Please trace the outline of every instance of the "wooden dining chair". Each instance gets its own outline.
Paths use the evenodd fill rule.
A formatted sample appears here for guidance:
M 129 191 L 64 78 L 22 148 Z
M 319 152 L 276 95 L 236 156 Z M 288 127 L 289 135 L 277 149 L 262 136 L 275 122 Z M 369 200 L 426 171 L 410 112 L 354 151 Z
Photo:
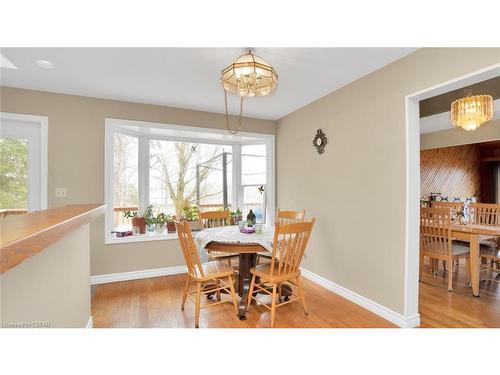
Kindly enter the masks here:
M 420 208 L 420 255 L 419 276 L 420 280 L 422 279 L 424 262 L 424 257 L 427 256 L 432 259 L 445 260 L 450 264 L 456 259 L 465 258 L 467 267 L 467 277 L 470 281 L 470 254 L 469 247 L 461 244 L 453 244 L 451 234 L 451 213 L 449 208 Z M 448 291 L 453 291 L 453 272 L 448 272 Z
M 304 209 L 300 211 L 294 211 L 290 210 L 286 211 L 281 211 L 278 207 L 277 211 L 275 223 L 275 227 L 278 223 L 281 225 L 299 222 L 303 221 L 305 217 L 306 210 Z M 269 252 L 259 252 L 257 256 L 256 264 L 260 264 L 262 259 L 266 259 L 270 260 L 271 256 Z
M 300 275 L 300 265 L 311 233 L 314 225 L 315 220 L 314 218 L 309 222 L 306 221 L 282 225 L 278 222 L 275 229 L 273 248 L 271 262 L 266 264 L 258 265 L 251 269 L 252 277 L 246 308 L 248 309 L 251 303 L 252 299 L 256 299 L 253 295 L 255 289 L 272 296 L 271 308 L 268 305 L 262 304 L 271 311 L 271 327 L 274 327 L 276 308 L 284 305 L 288 303 L 300 300 L 306 315 L 308 314 L 305 298 Z M 291 298 L 281 303 L 281 287 L 284 282 L 289 283 L 296 287 L 298 294 L 292 293 Z M 272 292 L 267 289 L 272 288 Z M 278 297 L 280 303 L 277 304 Z
M 281 225 L 293 223 L 301 221 L 305 219 L 305 216 L 306 210 L 304 209 L 300 211 L 281 211 L 279 208 L 277 211 L 276 218 L 276 222 L 281 224 Z
M 200 224 L 202 229 L 226 226 L 230 225 L 230 213 L 227 209 L 222 211 L 214 211 L 200 212 L 199 215 Z M 232 260 L 238 259 L 238 253 L 230 253 L 214 251 L 207 250 L 209 259 L 214 260 L 223 260 L 227 261 L 229 266 L 233 266 Z
M 437 201 L 433 201 L 431 207 L 434 208 L 446 208 L 450 209 L 451 213 L 451 218 L 452 222 L 459 220 L 459 215 L 463 214 L 464 206 L 464 202 L 455 202 Z M 431 269 L 437 275 L 438 267 L 438 262 L 434 259 L 430 259 Z M 444 271 L 447 271 L 447 262 L 443 259 L 442 263 Z M 455 270 L 458 271 L 459 264 L 459 260 L 456 260 L 455 266 Z M 466 244 L 461 241 L 460 242 L 461 246 Z
M 451 220 L 453 221 L 458 220 L 459 216 L 459 212 L 463 212 L 464 206 L 464 202 L 455 202 L 437 201 L 433 201 L 431 205 L 432 208 L 449 208 L 451 212 Z
M 498 282 L 498 280 L 493 278 L 493 273 L 500 274 L 500 238 L 496 237 L 481 240 L 480 245 L 481 266 L 482 280 L 491 282 L 492 281 Z M 469 207 L 469 213 L 470 221 L 475 224 L 489 226 L 500 227 L 500 204 L 471 203 Z
M 233 303 L 236 314 L 238 311 L 238 305 L 233 280 L 234 271 L 230 266 L 223 262 L 217 260 L 202 264 L 200 258 L 197 248 L 194 242 L 188 222 L 182 222 L 176 221 L 175 224 L 187 269 L 187 277 L 181 303 L 181 310 L 184 310 L 186 299 L 189 298 L 195 305 L 195 327 L 199 328 L 199 321 L 200 309 L 215 306 L 222 303 Z M 201 294 L 209 295 L 216 293 L 216 302 L 212 302 L 202 307 L 201 304 Z M 221 294 L 222 289 L 231 296 L 231 300 L 221 300 Z M 214 283 L 208 290 L 203 287 L 208 281 Z M 189 292 L 191 283 L 196 284 L 196 291 Z

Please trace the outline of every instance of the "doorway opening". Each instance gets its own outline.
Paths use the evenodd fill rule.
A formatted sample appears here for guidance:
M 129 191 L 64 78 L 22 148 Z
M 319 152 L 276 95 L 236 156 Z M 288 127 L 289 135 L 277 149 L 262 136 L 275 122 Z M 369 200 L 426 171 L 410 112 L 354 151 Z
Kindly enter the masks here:
M 419 243 L 420 183 L 420 102 L 426 99 L 440 95 L 500 76 L 500 63 L 467 74 L 437 85 L 406 96 L 405 100 L 406 118 L 406 205 L 405 286 L 404 314 L 410 326 L 416 326 L 420 324 L 419 309 Z

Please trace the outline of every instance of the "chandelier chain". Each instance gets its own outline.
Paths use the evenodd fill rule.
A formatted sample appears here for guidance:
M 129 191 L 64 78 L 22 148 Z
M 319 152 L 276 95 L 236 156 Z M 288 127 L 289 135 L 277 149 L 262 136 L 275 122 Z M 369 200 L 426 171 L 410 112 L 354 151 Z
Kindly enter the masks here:
M 225 118 L 226 126 L 229 132 L 234 135 L 238 133 L 242 128 L 242 123 L 243 103 L 244 97 L 240 95 L 240 110 L 238 118 L 238 127 L 236 130 L 232 130 L 230 126 L 228 111 L 228 107 L 227 92 L 228 91 L 224 90 L 225 102 Z

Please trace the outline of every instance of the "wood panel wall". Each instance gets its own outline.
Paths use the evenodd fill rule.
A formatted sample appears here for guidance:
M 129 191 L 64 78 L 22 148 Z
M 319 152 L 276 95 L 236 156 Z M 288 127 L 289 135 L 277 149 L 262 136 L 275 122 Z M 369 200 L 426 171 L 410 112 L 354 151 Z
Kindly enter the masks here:
M 470 197 L 476 195 L 480 195 L 481 190 L 480 167 L 481 169 L 480 148 L 477 144 L 459 146 L 421 150 L 420 155 L 421 182 L 420 189 L 422 198 L 428 198 L 431 192 L 434 193 L 440 192 L 443 196 L 456 197 Z

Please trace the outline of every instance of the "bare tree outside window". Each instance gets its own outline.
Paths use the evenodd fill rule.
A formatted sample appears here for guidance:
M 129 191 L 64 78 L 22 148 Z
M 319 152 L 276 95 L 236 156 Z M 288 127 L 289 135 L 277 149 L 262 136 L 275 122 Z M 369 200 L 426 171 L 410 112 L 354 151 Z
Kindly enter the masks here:
M 138 193 L 138 138 L 129 136 L 123 134 L 115 133 L 114 140 L 114 197 L 115 225 L 128 224 L 128 220 L 123 218 L 123 211 L 137 209 L 139 204 Z
M 174 211 L 177 215 L 181 214 L 183 208 L 187 205 L 199 204 L 203 201 L 207 205 L 222 206 L 222 159 L 221 155 L 225 147 L 220 145 L 216 145 L 156 140 L 151 140 L 150 145 L 150 202 L 157 207 L 166 211 Z

